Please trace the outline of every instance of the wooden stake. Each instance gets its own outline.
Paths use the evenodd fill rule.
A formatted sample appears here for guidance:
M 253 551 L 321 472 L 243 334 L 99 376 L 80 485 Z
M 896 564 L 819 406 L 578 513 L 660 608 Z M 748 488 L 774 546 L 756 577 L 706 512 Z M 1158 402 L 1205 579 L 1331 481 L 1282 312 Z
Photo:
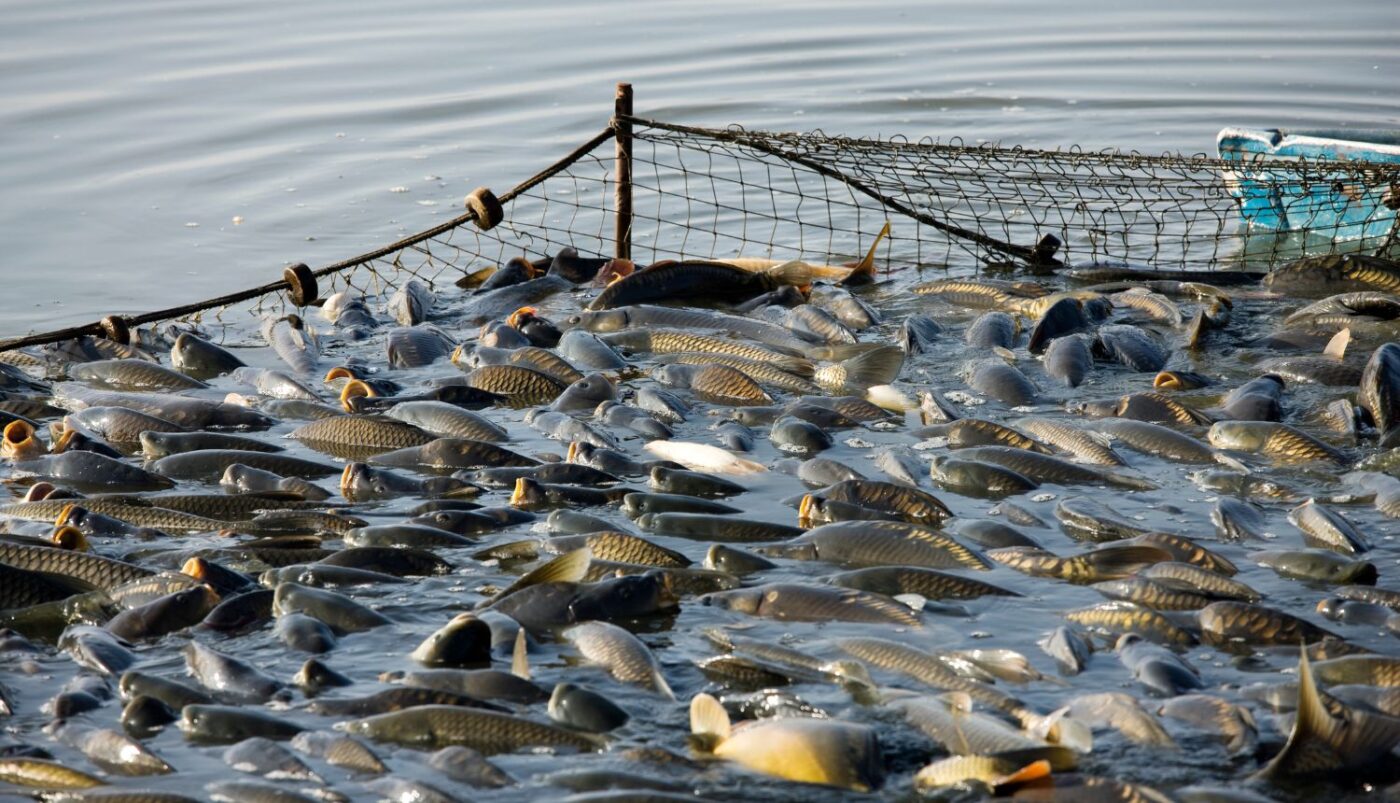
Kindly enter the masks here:
M 632 199 L 632 127 L 630 122 L 623 118 L 631 116 L 633 111 L 633 93 L 631 84 L 620 82 L 616 85 L 614 126 L 616 145 L 615 167 L 616 179 L 615 214 L 616 220 L 615 237 L 616 241 L 615 258 L 631 260 Z

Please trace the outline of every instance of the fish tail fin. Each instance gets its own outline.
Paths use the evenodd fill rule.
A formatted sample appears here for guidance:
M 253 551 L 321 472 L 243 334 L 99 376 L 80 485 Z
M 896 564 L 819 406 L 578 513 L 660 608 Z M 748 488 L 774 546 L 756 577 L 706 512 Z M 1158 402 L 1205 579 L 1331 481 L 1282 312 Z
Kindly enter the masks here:
M 876 344 L 868 343 L 854 343 L 852 344 L 839 344 L 823 346 L 813 346 L 809 352 L 814 358 L 830 361 L 843 361 L 882 347 Z
M 801 287 L 812 284 L 813 271 L 810 265 L 800 260 L 790 260 L 778 264 L 766 269 L 765 273 L 779 283 Z
M 1295 757 L 1307 750 L 1310 745 L 1334 745 L 1337 725 L 1325 707 L 1320 694 L 1308 659 L 1306 646 L 1300 644 L 1296 713 L 1293 728 L 1285 745 L 1274 758 L 1253 777 L 1267 779 L 1290 775 Z
M 891 233 L 891 223 L 887 220 L 881 230 L 872 243 L 865 257 L 857 264 L 849 275 L 839 283 L 845 285 L 852 285 L 867 284 L 874 281 L 876 274 L 874 266 L 875 255 L 879 244 Z
M 676 695 L 669 685 L 659 667 L 653 671 L 653 684 L 656 690 L 672 701 L 678 700 Z
M 790 356 L 783 356 L 779 358 L 770 358 L 769 361 L 775 366 L 786 372 L 802 378 L 809 378 L 813 376 L 815 368 L 810 360 L 802 357 Z
M 1218 451 L 1214 453 L 1214 459 L 1219 463 L 1236 471 L 1246 474 L 1252 473 L 1247 464 L 1236 458 L 1223 452 Z
M 1343 359 L 1352 337 L 1350 328 L 1343 328 L 1335 334 L 1328 342 L 1323 351 L 1324 356 L 1339 360 Z
M 883 409 L 901 414 L 911 410 L 918 409 L 919 404 L 898 388 L 887 384 L 876 384 L 866 389 L 865 399 Z
M 847 388 L 862 391 L 872 386 L 889 385 L 897 376 L 902 368 L 905 356 L 902 350 L 892 345 L 872 350 L 842 362 L 840 366 L 844 373 L 844 382 Z
M 710 740 L 715 744 L 722 742 L 729 737 L 731 727 L 728 715 L 720 702 L 710 694 L 700 693 L 692 699 L 690 707 L 690 720 L 692 736 Z
M 1053 773 L 1049 760 L 1041 759 L 1028 764 L 1016 771 L 996 779 L 992 784 L 995 787 L 1024 783 L 1048 777 Z
M 528 658 L 528 648 L 526 631 L 522 626 L 517 632 L 512 654 L 511 673 L 517 677 L 528 680 L 532 677 Z
M 1112 484 L 1117 486 L 1135 490 L 1155 490 L 1160 487 L 1158 484 L 1148 479 L 1124 473 L 1116 472 L 1106 472 L 1105 475 Z

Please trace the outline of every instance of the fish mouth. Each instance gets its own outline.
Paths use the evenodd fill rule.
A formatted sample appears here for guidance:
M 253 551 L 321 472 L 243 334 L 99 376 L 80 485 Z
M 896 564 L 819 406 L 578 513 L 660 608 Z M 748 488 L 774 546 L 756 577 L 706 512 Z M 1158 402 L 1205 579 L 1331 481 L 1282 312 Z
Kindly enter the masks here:
M 519 330 L 529 317 L 536 317 L 537 309 L 529 306 L 525 306 L 518 309 L 507 317 L 506 322 L 508 326 Z
M 58 489 L 51 483 L 44 481 L 40 481 L 35 483 L 28 488 L 23 499 L 24 502 L 41 501 L 46 499 Z
M 341 473 L 339 484 L 342 493 L 353 489 L 359 477 L 360 473 L 361 464 L 352 462 L 346 464 Z
M 453 350 L 450 355 L 449 359 L 452 364 L 461 367 L 465 358 L 465 344 L 458 344 Z
M 209 579 L 207 569 L 207 565 L 203 559 L 196 557 L 192 557 L 185 562 L 181 568 L 180 572 L 203 582 L 208 582 Z
M 527 480 L 523 477 L 517 479 L 513 490 L 509 500 L 509 504 L 514 507 L 522 507 L 528 503 L 528 490 L 529 486 Z
M 353 399 L 364 397 L 373 398 L 378 395 L 368 384 L 358 379 L 352 379 L 344 385 L 339 398 L 343 408 L 348 412 L 353 412 Z
M 79 511 L 82 510 L 76 503 L 68 503 L 60 512 L 55 521 L 55 527 L 76 526 L 81 520 L 83 516 Z
M 43 446 L 35 437 L 35 428 L 25 420 L 15 420 L 6 425 L 0 438 L 0 456 L 21 460 L 37 456 L 43 453 Z
M 50 538 L 57 548 L 70 551 L 85 552 L 90 551 L 90 545 L 85 535 L 75 527 L 67 525 L 56 526 Z
M 355 380 L 359 378 L 348 366 L 337 366 L 330 369 L 325 376 L 323 380 L 324 383 L 329 383 L 337 379 L 344 379 Z
M 57 454 L 67 451 L 73 445 L 78 433 L 77 429 L 58 421 L 50 424 L 51 445 L 50 449 L 52 453 Z
M 578 441 L 571 441 L 566 454 L 566 462 L 571 463 L 576 463 L 579 452 L 579 447 L 580 445 Z
M 814 495 L 810 494 L 805 494 L 802 498 L 799 504 L 798 513 L 799 522 L 811 521 L 810 520 L 817 505 Z

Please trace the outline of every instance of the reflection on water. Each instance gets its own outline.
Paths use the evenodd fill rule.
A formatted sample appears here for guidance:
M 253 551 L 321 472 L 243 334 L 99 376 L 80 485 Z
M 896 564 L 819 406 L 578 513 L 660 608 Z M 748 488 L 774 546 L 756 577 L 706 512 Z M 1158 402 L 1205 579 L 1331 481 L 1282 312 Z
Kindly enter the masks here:
M 187 0 L 106 5 L 26 2 L 9 3 L 0 37 L 0 228 L 10 234 L 1 269 L 12 297 L 5 333 L 167 305 L 267 281 L 289 260 L 322 265 L 443 219 L 475 185 L 510 186 L 598 128 L 607 120 L 615 80 L 635 82 L 640 114 L 706 124 L 988 140 L 1042 146 L 1208 151 L 1222 125 L 1396 127 L 1397 7 L 1385 0 L 1342 4 L 1318 15 L 1315 4 L 1292 0 L 1261 7 L 1200 2 L 1131 9 L 1087 0 L 1051 6 L 1036 2 L 844 3 L 540 3 L 490 8 L 433 0 L 349 9 L 322 3 L 251 2 L 234 6 Z

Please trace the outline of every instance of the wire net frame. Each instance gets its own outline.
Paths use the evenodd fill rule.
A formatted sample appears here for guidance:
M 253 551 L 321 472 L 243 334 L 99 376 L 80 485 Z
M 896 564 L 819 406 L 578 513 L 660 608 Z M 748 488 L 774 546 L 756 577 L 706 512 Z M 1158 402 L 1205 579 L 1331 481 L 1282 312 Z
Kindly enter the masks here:
M 887 220 L 893 229 L 876 262 L 884 270 L 930 269 L 975 272 L 990 263 L 1050 261 L 1074 265 L 1110 261 L 1186 270 L 1266 270 L 1311 254 L 1358 251 L 1394 256 L 1399 246 L 1395 207 L 1400 205 L 1400 165 L 1338 161 L 1261 158 L 1246 162 L 1200 156 L 1041 150 L 893 139 L 862 139 L 803 133 L 698 128 L 633 117 L 631 124 L 631 202 L 630 254 L 639 265 L 665 259 L 724 259 L 742 256 L 838 263 L 860 258 Z M 589 255 L 610 256 L 619 252 L 615 220 L 616 166 L 610 149 L 596 147 L 513 199 L 501 225 L 489 231 L 449 232 L 384 262 L 399 275 L 437 280 L 451 266 L 467 271 L 519 256 L 540 260 L 567 246 Z M 1058 252 L 1036 250 L 1048 235 L 1059 243 Z
M 1400 165 L 1357 161 L 1255 158 L 1245 161 L 1173 154 L 1152 156 L 1122 151 L 1041 150 L 899 138 L 859 138 L 803 133 L 702 128 L 620 114 L 605 130 L 500 197 L 504 219 L 484 230 L 472 211 L 384 247 L 319 269 L 323 296 L 340 290 L 381 297 L 411 278 L 439 289 L 469 272 L 519 256 L 541 260 L 568 246 L 586 255 L 629 253 L 639 265 L 663 259 L 722 259 L 740 256 L 836 263 L 858 259 L 887 220 L 893 226 L 876 262 L 881 271 L 939 270 L 975 273 L 990 263 L 1071 264 L 1117 261 L 1170 269 L 1265 270 L 1309 254 L 1359 250 L 1394 257 L 1400 248 L 1395 209 L 1400 206 Z M 261 315 L 291 310 L 288 283 L 276 282 L 216 299 L 124 319 L 133 325 L 180 317 L 220 318 L 239 306 Z M 621 132 L 630 145 L 630 225 L 617 226 L 617 163 L 607 143 Z M 100 323 L 0 343 L 0 348 L 100 332 Z

